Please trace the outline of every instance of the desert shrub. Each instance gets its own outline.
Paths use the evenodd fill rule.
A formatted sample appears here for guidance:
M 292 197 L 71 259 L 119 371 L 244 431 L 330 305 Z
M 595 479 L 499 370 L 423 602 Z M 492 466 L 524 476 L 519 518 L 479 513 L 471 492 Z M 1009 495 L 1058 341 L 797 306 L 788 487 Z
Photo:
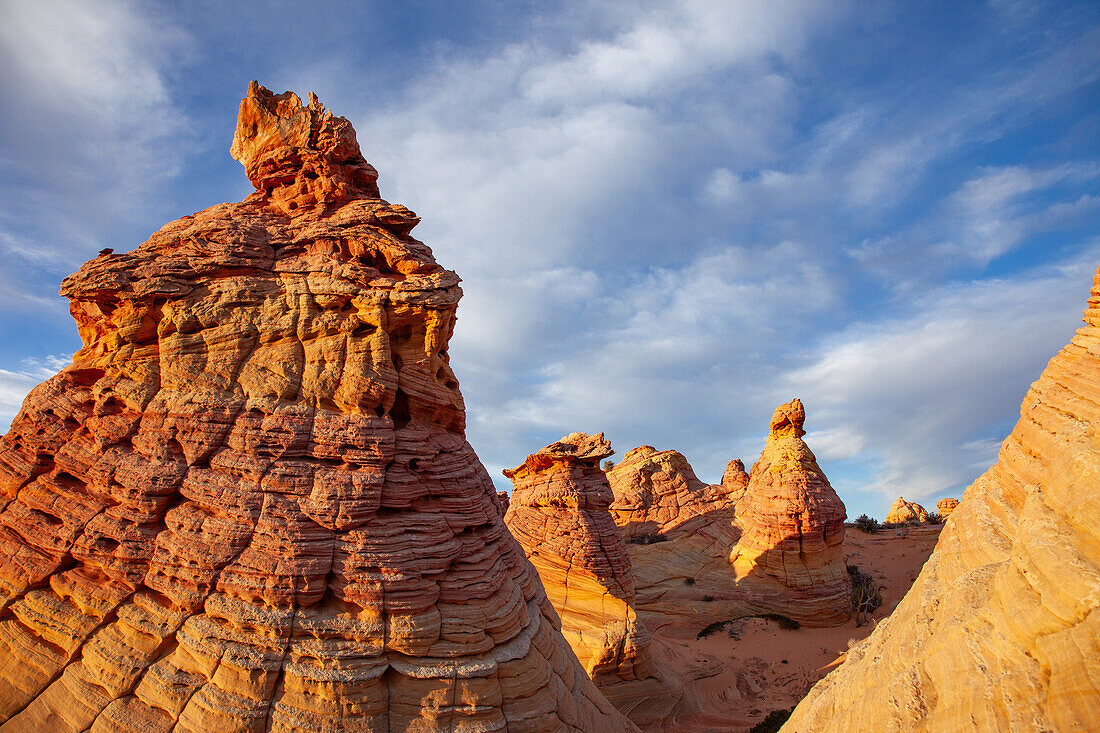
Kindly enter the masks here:
M 710 595 L 704 595 L 703 597 L 703 601 L 706 602 L 712 602 L 714 599 L 714 597 Z
M 875 519 L 870 517 L 865 514 L 861 514 L 853 523 L 856 528 L 868 534 L 874 534 L 878 532 L 882 525 Z
M 783 710 L 773 710 L 762 720 L 756 724 L 750 729 L 749 733 L 777 733 L 787 721 L 793 712 L 794 707 Z
M 799 622 L 795 620 L 780 614 L 766 613 L 760 614 L 750 614 L 712 623 L 702 629 L 697 635 L 697 639 L 703 639 L 719 631 L 727 625 L 739 620 L 750 618 L 760 618 L 775 622 L 781 629 L 790 630 L 798 630 L 800 626 Z
M 929 514 L 928 524 L 934 524 L 939 525 L 944 523 L 945 519 L 937 512 L 933 512 Z
M 685 585 L 691 586 L 695 585 L 695 579 L 691 577 L 686 577 L 683 581 Z
M 602 465 L 603 471 L 608 472 L 612 470 L 616 464 L 611 460 L 605 460 Z
M 852 585 L 849 600 L 850 615 L 855 618 L 857 627 L 866 624 L 870 615 L 882 605 L 883 601 L 881 593 L 881 588 L 870 575 L 863 572 L 856 566 L 850 564 L 847 568 Z
M 635 536 L 629 540 L 630 543 L 635 544 L 647 545 L 667 541 L 668 539 L 663 533 L 657 532 Z

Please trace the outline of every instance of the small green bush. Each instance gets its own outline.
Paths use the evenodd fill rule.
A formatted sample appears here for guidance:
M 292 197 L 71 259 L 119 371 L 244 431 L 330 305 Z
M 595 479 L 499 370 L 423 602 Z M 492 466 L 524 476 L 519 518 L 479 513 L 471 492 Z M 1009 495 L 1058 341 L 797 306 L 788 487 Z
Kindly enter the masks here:
M 766 717 L 751 728 L 749 733 L 777 733 L 787 721 L 793 712 L 794 707 L 783 710 L 774 710 L 768 713 Z
M 788 630 L 796 630 L 800 629 L 800 623 L 795 620 L 780 614 L 766 613 L 760 614 L 752 614 L 729 619 L 712 623 L 703 628 L 697 635 L 697 639 L 703 639 L 715 633 L 723 628 L 727 625 L 736 621 L 748 618 L 760 618 L 775 622 L 781 629 Z
M 866 515 L 867 514 L 863 514 L 853 522 L 854 526 L 865 533 L 874 534 L 878 532 L 882 525 L 877 520 Z
M 667 541 L 668 539 L 663 533 L 657 532 L 648 534 L 640 535 L 634 537 L 629 540 L 630 543 L 635 544 L 648 545 Z
M 857 627 L 866 624 L 870 615 L 882 605 L 883 601 L 881 593 L 881 588 L 870 575 L 862 572 L 857 566 L 848 564 L 847 568 L 852 586 L 849 599 L 850 615 L 855 618 Z

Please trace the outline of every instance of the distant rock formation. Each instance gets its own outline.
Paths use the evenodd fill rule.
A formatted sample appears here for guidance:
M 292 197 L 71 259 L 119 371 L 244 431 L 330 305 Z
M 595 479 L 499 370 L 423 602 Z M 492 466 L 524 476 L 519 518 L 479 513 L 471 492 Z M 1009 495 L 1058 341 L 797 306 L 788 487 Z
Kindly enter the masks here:
M 436 263 L 429 248 L 409 235 L 418 217 L 379 198 L 376 170 L 362 157 L 350 122 L 327 112 L 312 94 L 307 106 L 291 93 L 275 95 L 253 82 L 241 106 L 232 151 L 258 190 L 241 203 L 219 205 L 167 225 L 132 253 L 104 253 L 62 283 L 84 345 L 70 366 L 32 390 L 0 446 L 0 717 L 4 731 L 159 731 L 636 730 L 594 687 L 561 634 L 537 576 L 501 520 L 494 485 L 464 436 L 465 408 L 446 353 L 460 294 L 457 276 Z
M 946 520 L 955 510 L 959 503 L 958 499 L 952 498 L 945 498 L 937 501 L 936 505 L 937 513 L 942 520 Z
M 841 623 L 848 618 L 848 598 L 851 587 L 843 555 L 845 508 L 816 462 L 814 455 L 802 439 L 805 415 L 802 403 L 796 399 L 777 408 L 770 422 L 770 432 L 763 452 L 751 471 L 747 490 L 737 505 L 736 514 L 743 533 L 728 557 L 738 579 L 772 579 L 796 594 L 777 594 L 770 602 L 776 610 L 806 623 L 817 625 Z
M 497 491 L 497 501 L 500 514 L 502 518 L 506 515 L 510 505 L 510 495 L 506 492 L 501 492 Z
M 916 502 L 910 502 L 899 496 L 892 505 L 885 518 L 886 523 L 902 524 L 909 523 L 918 523 L 923 524 L 929 522 L 930 516 L 926 509 Z
M 532 454 L 518 467 L 503 472 L 514 484 L 511 505 L 504 521 L 539 574 L 548 597 L 560 617 L 562 632 L 588 673 L 612 703 L 639 724 L 663 720 L 676 702 L 671 690 L 658 680 L 649 647 L 649 635 L 636 616 L 634 583 L 626 545 L 608 510 L 613 495 L 599 461 L 614 453 L 605 436 L 574 433 Z
M 673 450 L 658 451 L 651 446 L 644 445 L 631 450 L 606 474 L 615 497 L 610 509 L 615 522 L 627 539 L 660 533 L 669 537 L 676 536 L 679 527 L 690 519 L 713 511 L 731 508 L 734 500 L 726 486 L 705 484 L 697 478 L 684 456 Z M 736 476 L 730 476 L 731 485 L 736 489 Z
M 1058 731 L 1095 730 L 1100 702 L 1100 546 L 1096 526 L 1100 503 L 1100 276 L 1097 272 L 1082 326 L 1068 345 L 1054 357 L 1024 398 L 1019 421 L 1001 448 L 997 463 L 969 487 L 912 588 L 890 617 L 878 625 L 871 637 L 851 649 L 844 664 L 815 686 L 793 714 L 783 731 L 905 730 Z
M 731 502 L 736 503 L 742 498 L 747 488 L 749 481 L 749 475 L 746 473 L 743 462 L 739 459 L 734 459 L 729 461 L 722 478 L 721 484 Z

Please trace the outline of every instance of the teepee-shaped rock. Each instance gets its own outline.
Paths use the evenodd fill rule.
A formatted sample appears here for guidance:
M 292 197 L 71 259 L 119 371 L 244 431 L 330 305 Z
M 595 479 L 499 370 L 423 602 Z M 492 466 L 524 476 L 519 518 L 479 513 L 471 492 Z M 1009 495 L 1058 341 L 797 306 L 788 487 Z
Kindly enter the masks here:
M 783 613 L 806 623 L 823 625 L 846 621 L 850 586 L 843 555 L 845 507 L 816 463 L 816 458 L 803 440 L 805 415 L 802 403 L 796 399 L 777 408 L 770 422 L 770 432 L 763 452 L 751 470 L 748 487 L 737 507 L 737 519 L 742 528 L 742 535 L 730 554 L 730 559 L 738 579 L 773 580 L 795 594 L 778 593 L 770 600 L 765 594 L 764 601 Z
M 783 731 L 847 731 L 868 729 L 902 731 L 1095 731 L 1100 700 L 1100 546 L 1095 519 L 1100 515 L 1100 270 L 1095 276 L 1084 325 L 1052 360 L 1024 398 L 1019 421 L 1001 447 L 997 463 L 973 483 L 943 529 L 935 549 L 914 584 L 886 622 L 880 624 L 868 639 L 851 649 L 844 664 L 817 684 L 795 710 Z
M 915 502 L 906 501 L 904 498 L 899 496 L 892 505 L 887 514 L 885 520 L 886 523 L 902 524 L 909 523 L 919 523 L 921 524 L 929 522 L 930 516 L 927 510 L 922 506 Z
M 675 702 L 670 690 L 658 679 L 649 647 L 649 634 L 636 616 L 634 583 L 625 542 L 607 509 L 613 496 L 599 461 L 614 453 L 604 436 L 573 433 L 529 456 L 521 466 L 503 472 L 514 484 L 511 505 L 504 521 L 539 574 L 548 597 L 561 619 L 562 632 L 586 670 L 612 703 L 638 723 L 663 720 Z
M 708 485 L 699 480 L 684 456 L 675 450 L 658 451 L 651 446 L 642 445 L 631 450 L 606 474 L 615 498 L 610 510 L 615 522 L 627 539 L 660 533 L 670 537 L 677 536 L 676 528 L 693 518 L 715 511 L 732 508 L 734 497 L 730 496 L 730 489 L 722 485 Z
M 503 525 L 493 484 L 464 436 L 465 408 L 446 355 L 459 297 L 458 276 L 435 263 L 429 248 L 409 235 L 418 217 L 379 198 L 376 172 L 363 158 L 348 120 L 330 115 L 312 95 L 307 106 L 291 93 L 275 95 L 253 82 L 241 105 L 232 151 L 258 190 L 241 203 L 219 205 L 167 225 L 131 254 L 102 254 L 62 283 L 84 344 L 71 365 L 32 391 L 0 447 L 0 715 L 4 731 L 363 731 L 438 730 L 622 731 L 634 729 L 592 685 L 563 637 L 533 569 Z

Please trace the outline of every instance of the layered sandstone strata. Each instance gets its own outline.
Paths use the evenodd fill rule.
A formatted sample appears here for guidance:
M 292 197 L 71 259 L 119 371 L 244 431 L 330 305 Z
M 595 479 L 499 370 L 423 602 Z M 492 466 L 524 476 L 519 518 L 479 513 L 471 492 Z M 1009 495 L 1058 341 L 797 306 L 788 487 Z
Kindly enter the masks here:
M 625 542 L 608 510 L 613 494 L 599 462 L 614 453 L 605 436 L 574 433 L 528 457 L 522 465 L 503 472 L 514 484 L 511 505 L 504 521 L 538 573 L 550 601 L 561 620 L 562 632 L 587 672 L 614 705 L 642 726 L 664 720 L 676 701 L 669 688 L 657 678 L 648 633 L 636 616 L 634 580 Z
M 918 503 L 907 501 L 902 497 L 899 496 L 892 505 L 887 514 L 885 520 L 886 523 L 904 524 L 907 523 L 917 523 L 921 524 L 926 523 L 930 520 L 930 516 L 926 509 Z
M 740 491 L 736 472 L 727 467 L 728 485 L 707 485 L 697 478 L 684 456 L 673 450 L 658 451 L 651 446 L 642 445 L 632 450 L 606 474 L 614 495 L 610 510 L 615 522 L 628 539 L 657 534 L 673 537 L 683 532 L 682 525 L 692 518 L 731 508 Z
M 130 254 L 104 254 L 62 283 L 84 344 L 71 365 L 32 391 L 0 447 L 0 716 L 5 731 L 522 730 L 618 731 L 634 729 L 596 690 L 563 637 L 537 576 L 504 526 L 493 484 L 464 436 L 464 406 L 446 354 L 459 298 L 458 276 L 435 263 L 429 248 L 409 235 L 418 217 L 379 198 L 375 170 L 362 157 L 350 123 L 327 112 L 313 96 L 306 106 L 294 94 L 275 95 L 253 83 L 241 105 L 232 151 L 258 190 L 241 203 L 219 205 L 167 225 Z
M 1100 515 L 1100 307 L 1100 272 L 1096 273 L 1084 325 L 1052 361 L 1024 397 L 1020 420 L 1002 446 L 997 463 L 969 487 L 912 589 L 891 616 L 849 654 L 846 662 L 818 684 L 797 708 L 784 731 L 845 731 L 865 729 L 920 731 L 973 730 L 1095 730 L 1100 700 L 1100 547 L 1095 518 Z
M 748 487 L 749 475 L 745 470 L 744 463 L 739 459 L 734 459 L 729 461 L 724 472 L 721 484 L 725 490 L 730 501 L 736 504 L 743 496 Z
M 846 621 L 850 586 L 843 553 L 845 507 L 816 462 L 815 456 L 803 440 L 805 415 L 802 403 L 796 399 L 777 408 L 770 422 L 770 432 L 763 452 L 751 471 L 746 492 L 737 506 L 737 519 L 743 533 L 728 557 L 738 580 L 769 580 L 794 593 L 778 592 L 769 600 L 765 585 L 760 591 L 762 601 L 778 611 L 813 625 L 827 625 Z
M 938 501 L 937 500 L 936 507 L 937 512 L 942 520 L 946 520 L 954 511 L 960 502 L 954 498 L 945 498 Z

